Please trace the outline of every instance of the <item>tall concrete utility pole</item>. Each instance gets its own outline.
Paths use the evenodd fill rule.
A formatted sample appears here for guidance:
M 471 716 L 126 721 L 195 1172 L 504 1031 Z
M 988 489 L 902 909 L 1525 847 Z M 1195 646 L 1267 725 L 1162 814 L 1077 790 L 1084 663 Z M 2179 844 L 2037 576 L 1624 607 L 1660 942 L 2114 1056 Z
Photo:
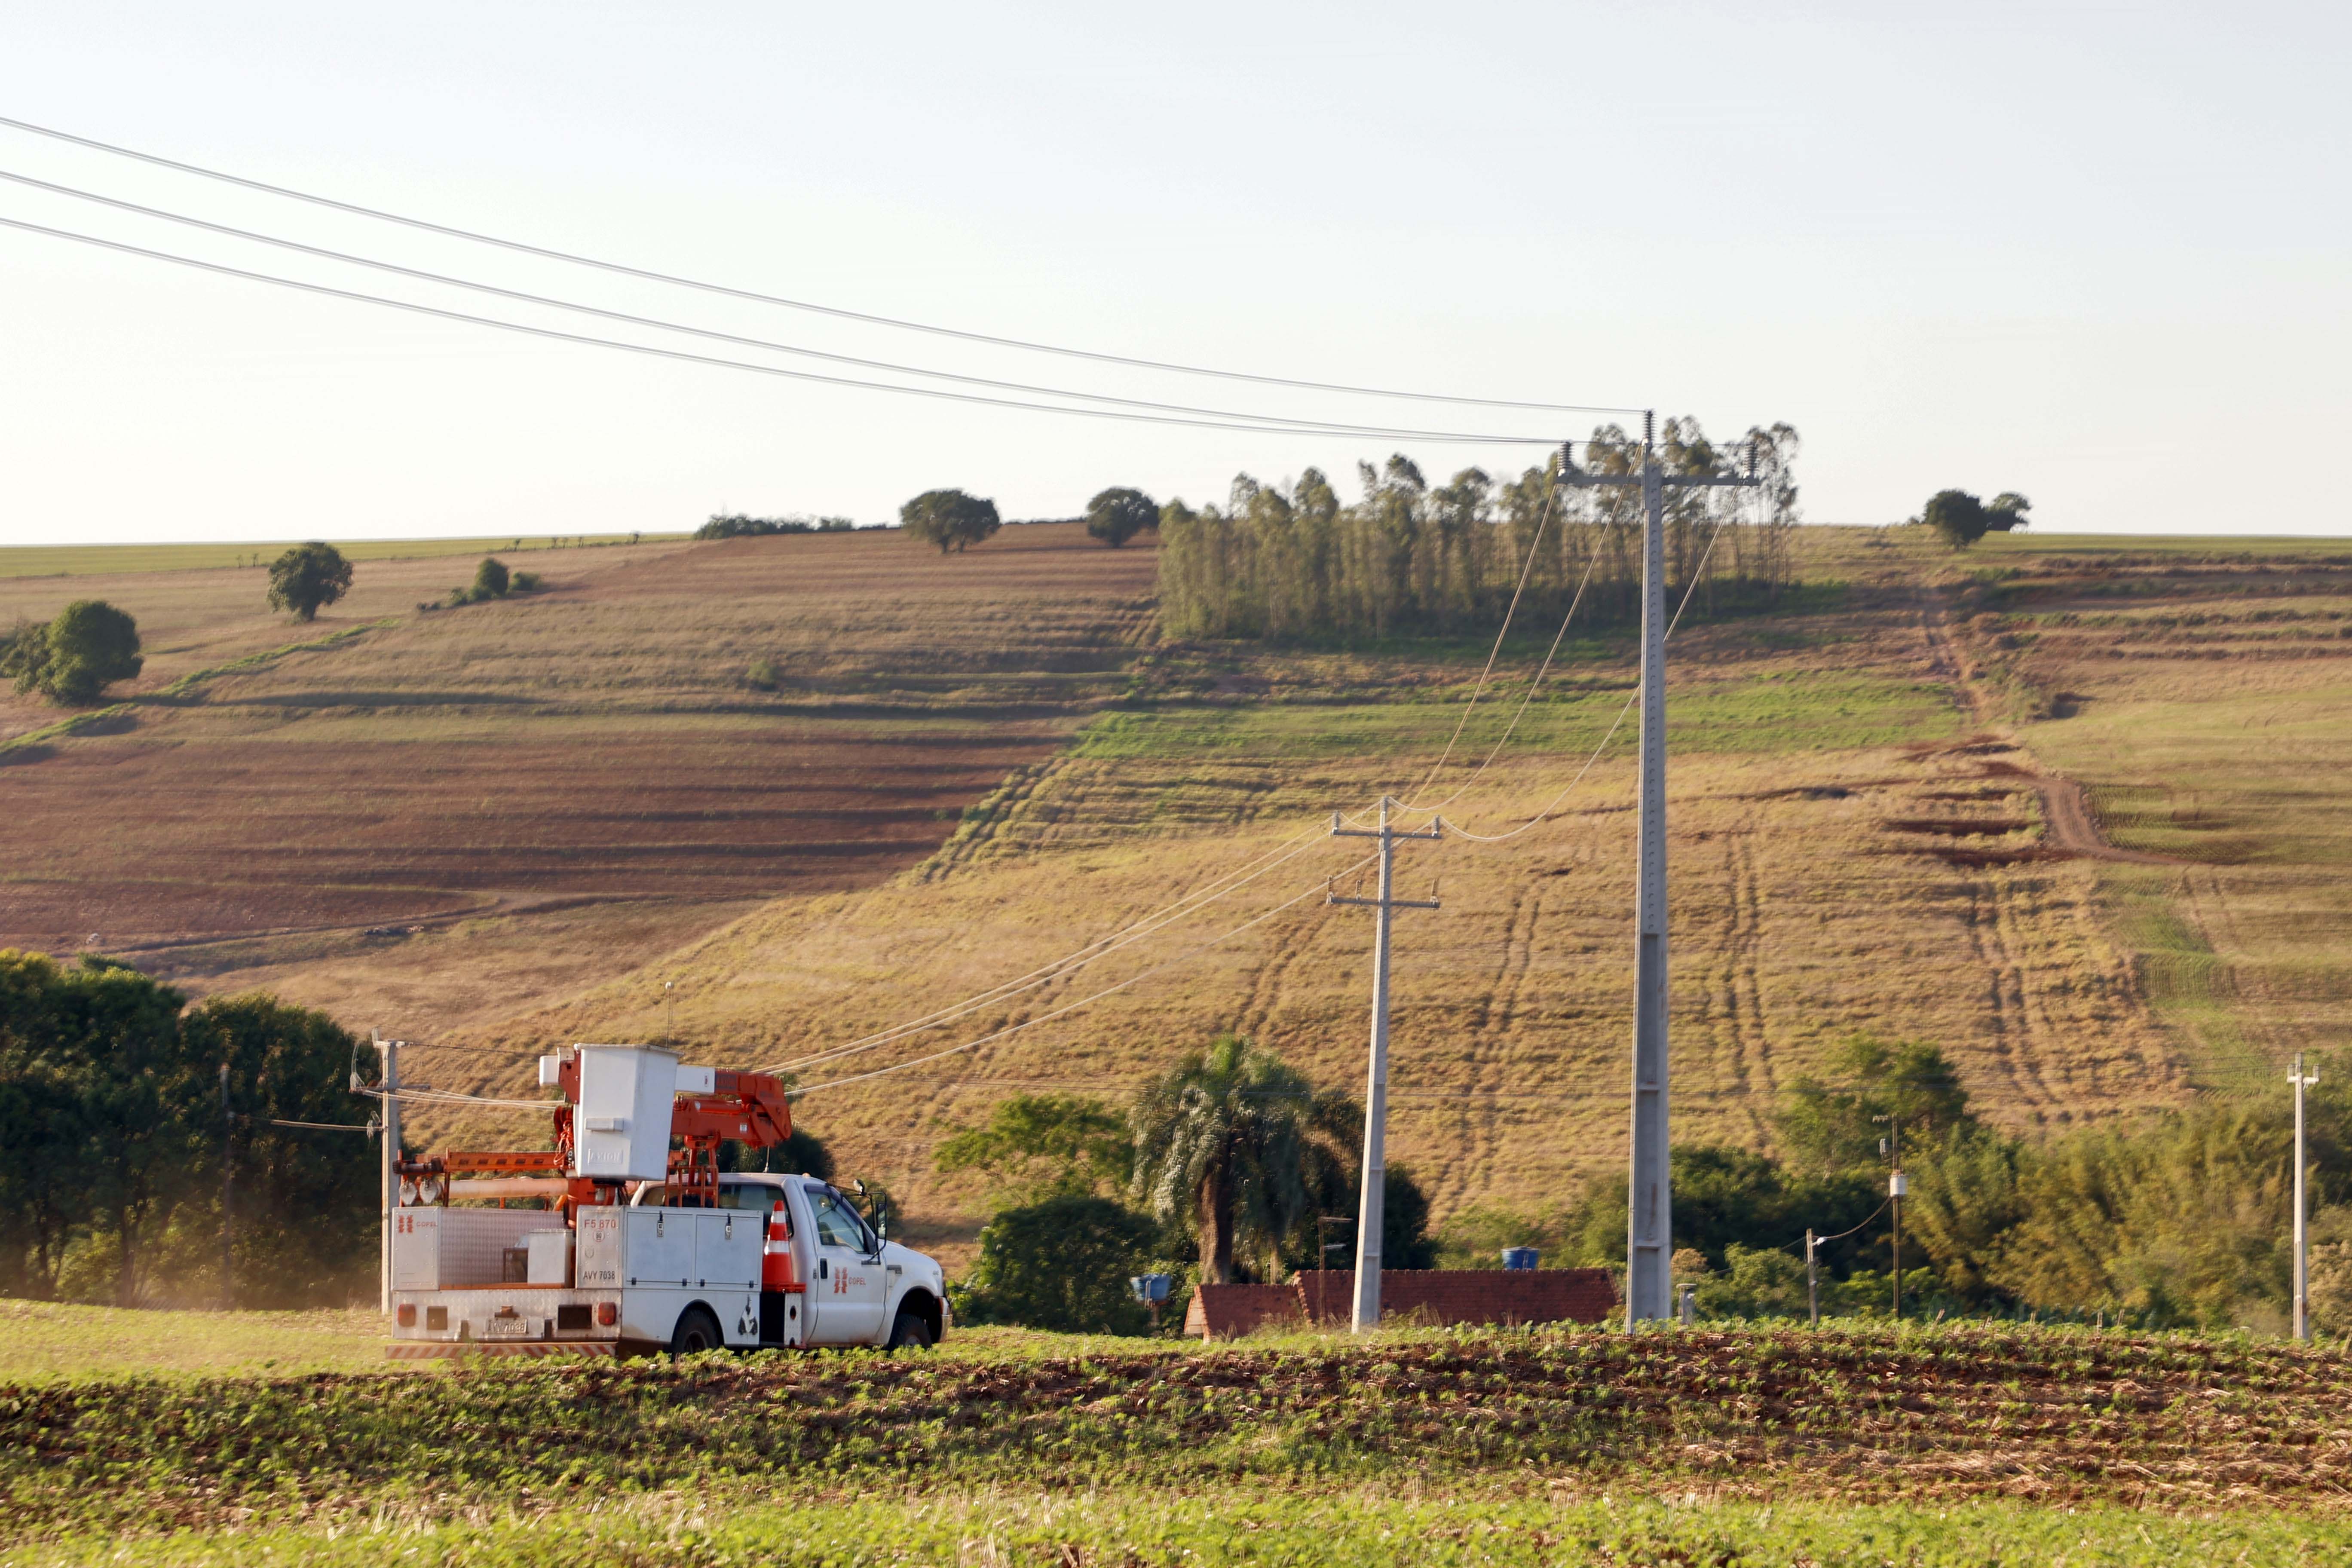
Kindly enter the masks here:
M 2315 1073 L 2305 1076 L 2303 1054 L 2297 1053 L 2289 1079 L 2294 1087 L 2294 1100 L 2293 1259 L 2293 1336 L 2298 1342 L 2309 1342 L 2308 1319 L 2306 1152 L 2305 1089 L 2319 1081 Z
M 1380 1320 L 1385 1168 L 1384 1145 L 1388 1068 L 1391 926 L 1395 909 L 1437 909 L 1436 900 L 1401 900 L 1392 897 L 1393 847 L 1400 840 L 1435 840 L 1442 837 L 1442 821 L 1433 817 L 1427 830 L 1404 832 L 1390 826 L 1391 796 L 1380 801 L 1377 829 L 1348 829 L 1335 812 L 1331 832 L 1336 837 L 1370 837 L 1378 840 L 1378 897 L 1370 900 L 1327 893 L 1327 903 L 1368 906 L 1376 909 L 1374 974 L 1362 1169 L 1360 1194 L 1351 1329 L 1360 1333 L 1377 1326 Z
M 1640 485 L 1644 509 L 1643 636 L 1640 678 L 1639 846 L 1636 901 L 1637 939 L 1626 1302 L 1628 1330 L 1671 1318 L 1671 1200 L 1668 1146 L 1668 1100 L 1665 763 L 1665 597 L 1664 493 L 1666 489 L 1758 485 L 1758 479 L 1700 474 L 1665 474 L 1657 460 L 1654 412 L 1645 414 L 1641 468 L 1637 473 L 1601 476 L 1577 470 L 1567 445 L 1561 449 L 1559 482 L 1576 488 Z
M 380 1310 L 388 1315 L 392 1310 L 394 1229 L 398 1204 L 398 1178 L 395 1168 L 401 1144 L 401 1107 L 396 1097 L 400 1085 L 397 1058 L 402 1041 L 386 1041 L 379 1035 L 374 1037 L 380 1054 L 382 1100 L 382 1255 L 380 1262 Z

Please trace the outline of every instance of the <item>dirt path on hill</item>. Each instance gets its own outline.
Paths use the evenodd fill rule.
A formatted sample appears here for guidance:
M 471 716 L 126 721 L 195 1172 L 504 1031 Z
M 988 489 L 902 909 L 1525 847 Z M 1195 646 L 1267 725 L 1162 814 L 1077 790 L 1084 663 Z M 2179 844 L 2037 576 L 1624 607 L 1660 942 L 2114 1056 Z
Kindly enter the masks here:
M 2000 767 L 2033 788 L 2041 803 L 2045 824 L 2045 841 L 2052 848 L 2074 857 L 2144 865 L 2193 865 L 2182 858 L 2119 847 L 2105 839 L 2084 785 L 2048 768 L 2001 723 L 1989 695 L 1968 675 L 1966 658 L 1952 638 L 1948 610 L 1935 586 L 1923 584 L 1918 594 L 1920 628 L 1931 672 L 1949 683 L 1972 717 L 1984 724 L 1986 734 L 2014 746 L 2014 760 Z

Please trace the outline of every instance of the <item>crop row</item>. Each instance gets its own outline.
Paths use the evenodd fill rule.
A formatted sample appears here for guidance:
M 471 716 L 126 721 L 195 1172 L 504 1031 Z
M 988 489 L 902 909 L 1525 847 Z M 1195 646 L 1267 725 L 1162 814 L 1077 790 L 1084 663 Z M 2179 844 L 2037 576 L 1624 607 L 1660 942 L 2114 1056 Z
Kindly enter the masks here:
M 2326 1503 L 2352 1485 L 2351 1365 L 2343 1354 L 2116 1334 L 1966 1330 L 1936 1333 L 1426 1334 L 1360 1345 L 1290 1344 L 1189 1354 L 1150 1350 L 1026 1362 L 782 1356 L 625 1364 L 489 1363 L 443 1376 L 383 1374 L 75 1384 L 0 1389 L 0 1505 L 18 1538 L 84 1528 L 139 1530 L 332 1516 L 384 1505 L 557 1507 L 579 1500 L 729 1479 L 771 1492 L 887 1482 L 1136 1487 L 1267 1479 L 1314 1486 L 1391 1471 L 1421 1478 L 1685 1478 L 1716 1490 L 1854 1499 L 1997 1495 L 2053 1502 L 2095 1498 L 2187 1506 L 2258 1498 Z

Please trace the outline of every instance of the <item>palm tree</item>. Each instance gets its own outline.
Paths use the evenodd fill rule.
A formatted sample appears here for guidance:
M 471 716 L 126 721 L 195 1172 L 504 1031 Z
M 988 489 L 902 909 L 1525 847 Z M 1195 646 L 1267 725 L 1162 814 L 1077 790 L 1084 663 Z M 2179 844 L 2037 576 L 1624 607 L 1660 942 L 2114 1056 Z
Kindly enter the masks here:
M 1223 1036 L 1144 1091 L 1132 1110 L 1137 1141 L 1134 1184 L 1163 1221 L 1179 1220 L 1197 1235 L 1204 1281 L 1230 1282 L 1236 1253 L 1258 1260 L 1272 1258 L 1309 1223 L 1319 1205 L 1351 1188 L 1349 1165 L 1360 1137 L 1360 1110 L 1345 1093 L 1317 1090 L 1304 1075 L 1240 1037 Z

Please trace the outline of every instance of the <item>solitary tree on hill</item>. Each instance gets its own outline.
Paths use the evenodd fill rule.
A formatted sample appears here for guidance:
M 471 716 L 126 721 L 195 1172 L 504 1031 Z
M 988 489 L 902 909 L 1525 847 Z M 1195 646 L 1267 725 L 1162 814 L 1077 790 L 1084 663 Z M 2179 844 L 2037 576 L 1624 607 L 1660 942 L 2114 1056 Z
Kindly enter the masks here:
M 1089 502 L 1086 515 L 1087 533 L 1116 549 L 1139 532 L 1159 526 L 1159 506 L 1148 495 L 1129 488 L 1108 488 L 1097 493 Z
M 2025 514 L 2032 503 L 2017 492 L 2003 492 L 1988 506 L 1972 493 L 1948 489 L 1931 497 L 1919 518 L 1955 549 L 1963 549 L 1978 542 L 1988 531 L 2008 531 L 2029 525 Z
M 332 546 L 321 542 L 311 542 L 289 549 L 270 565 L 268 603 L 272 609 L 289 611 L 304 622 L 314 620 L 318 610 L 339 600 L 347 593 L 352 579 L 352 565 Z
M 94 701 L 107 684 L 137 677 L 143 666 L 135 618 L 100 599 L 71 603 L 49 624 L 23 624 L 0 641 L 0 673 L 13 677 L 19 693 L 38 689 L 61 704 L 83 704 Z
M 904 504 L 900 510 L 901 525 L 910 537 L 936 545 L 943 554 L 951 550 L 959 552 L 994 535 L 1002 524 L 993 502 L 953 489 L 927 491 Z
M 1197 1234 L 1203 1281 L 1231 1283 L 1236 1255 L 1257 1260 L 1276 1258 L 1328 1200 L 1349 1190 L 1348 1163 L 1356 1146 L 1360 1110 L 1344 1093 L 1317 1090 L 1304 1075 L 1240 1037 L 1225 1036 L 1147 1089 L 1135 1106 L 1135 1185 L 1163 1221 L 1176 1221 Z

